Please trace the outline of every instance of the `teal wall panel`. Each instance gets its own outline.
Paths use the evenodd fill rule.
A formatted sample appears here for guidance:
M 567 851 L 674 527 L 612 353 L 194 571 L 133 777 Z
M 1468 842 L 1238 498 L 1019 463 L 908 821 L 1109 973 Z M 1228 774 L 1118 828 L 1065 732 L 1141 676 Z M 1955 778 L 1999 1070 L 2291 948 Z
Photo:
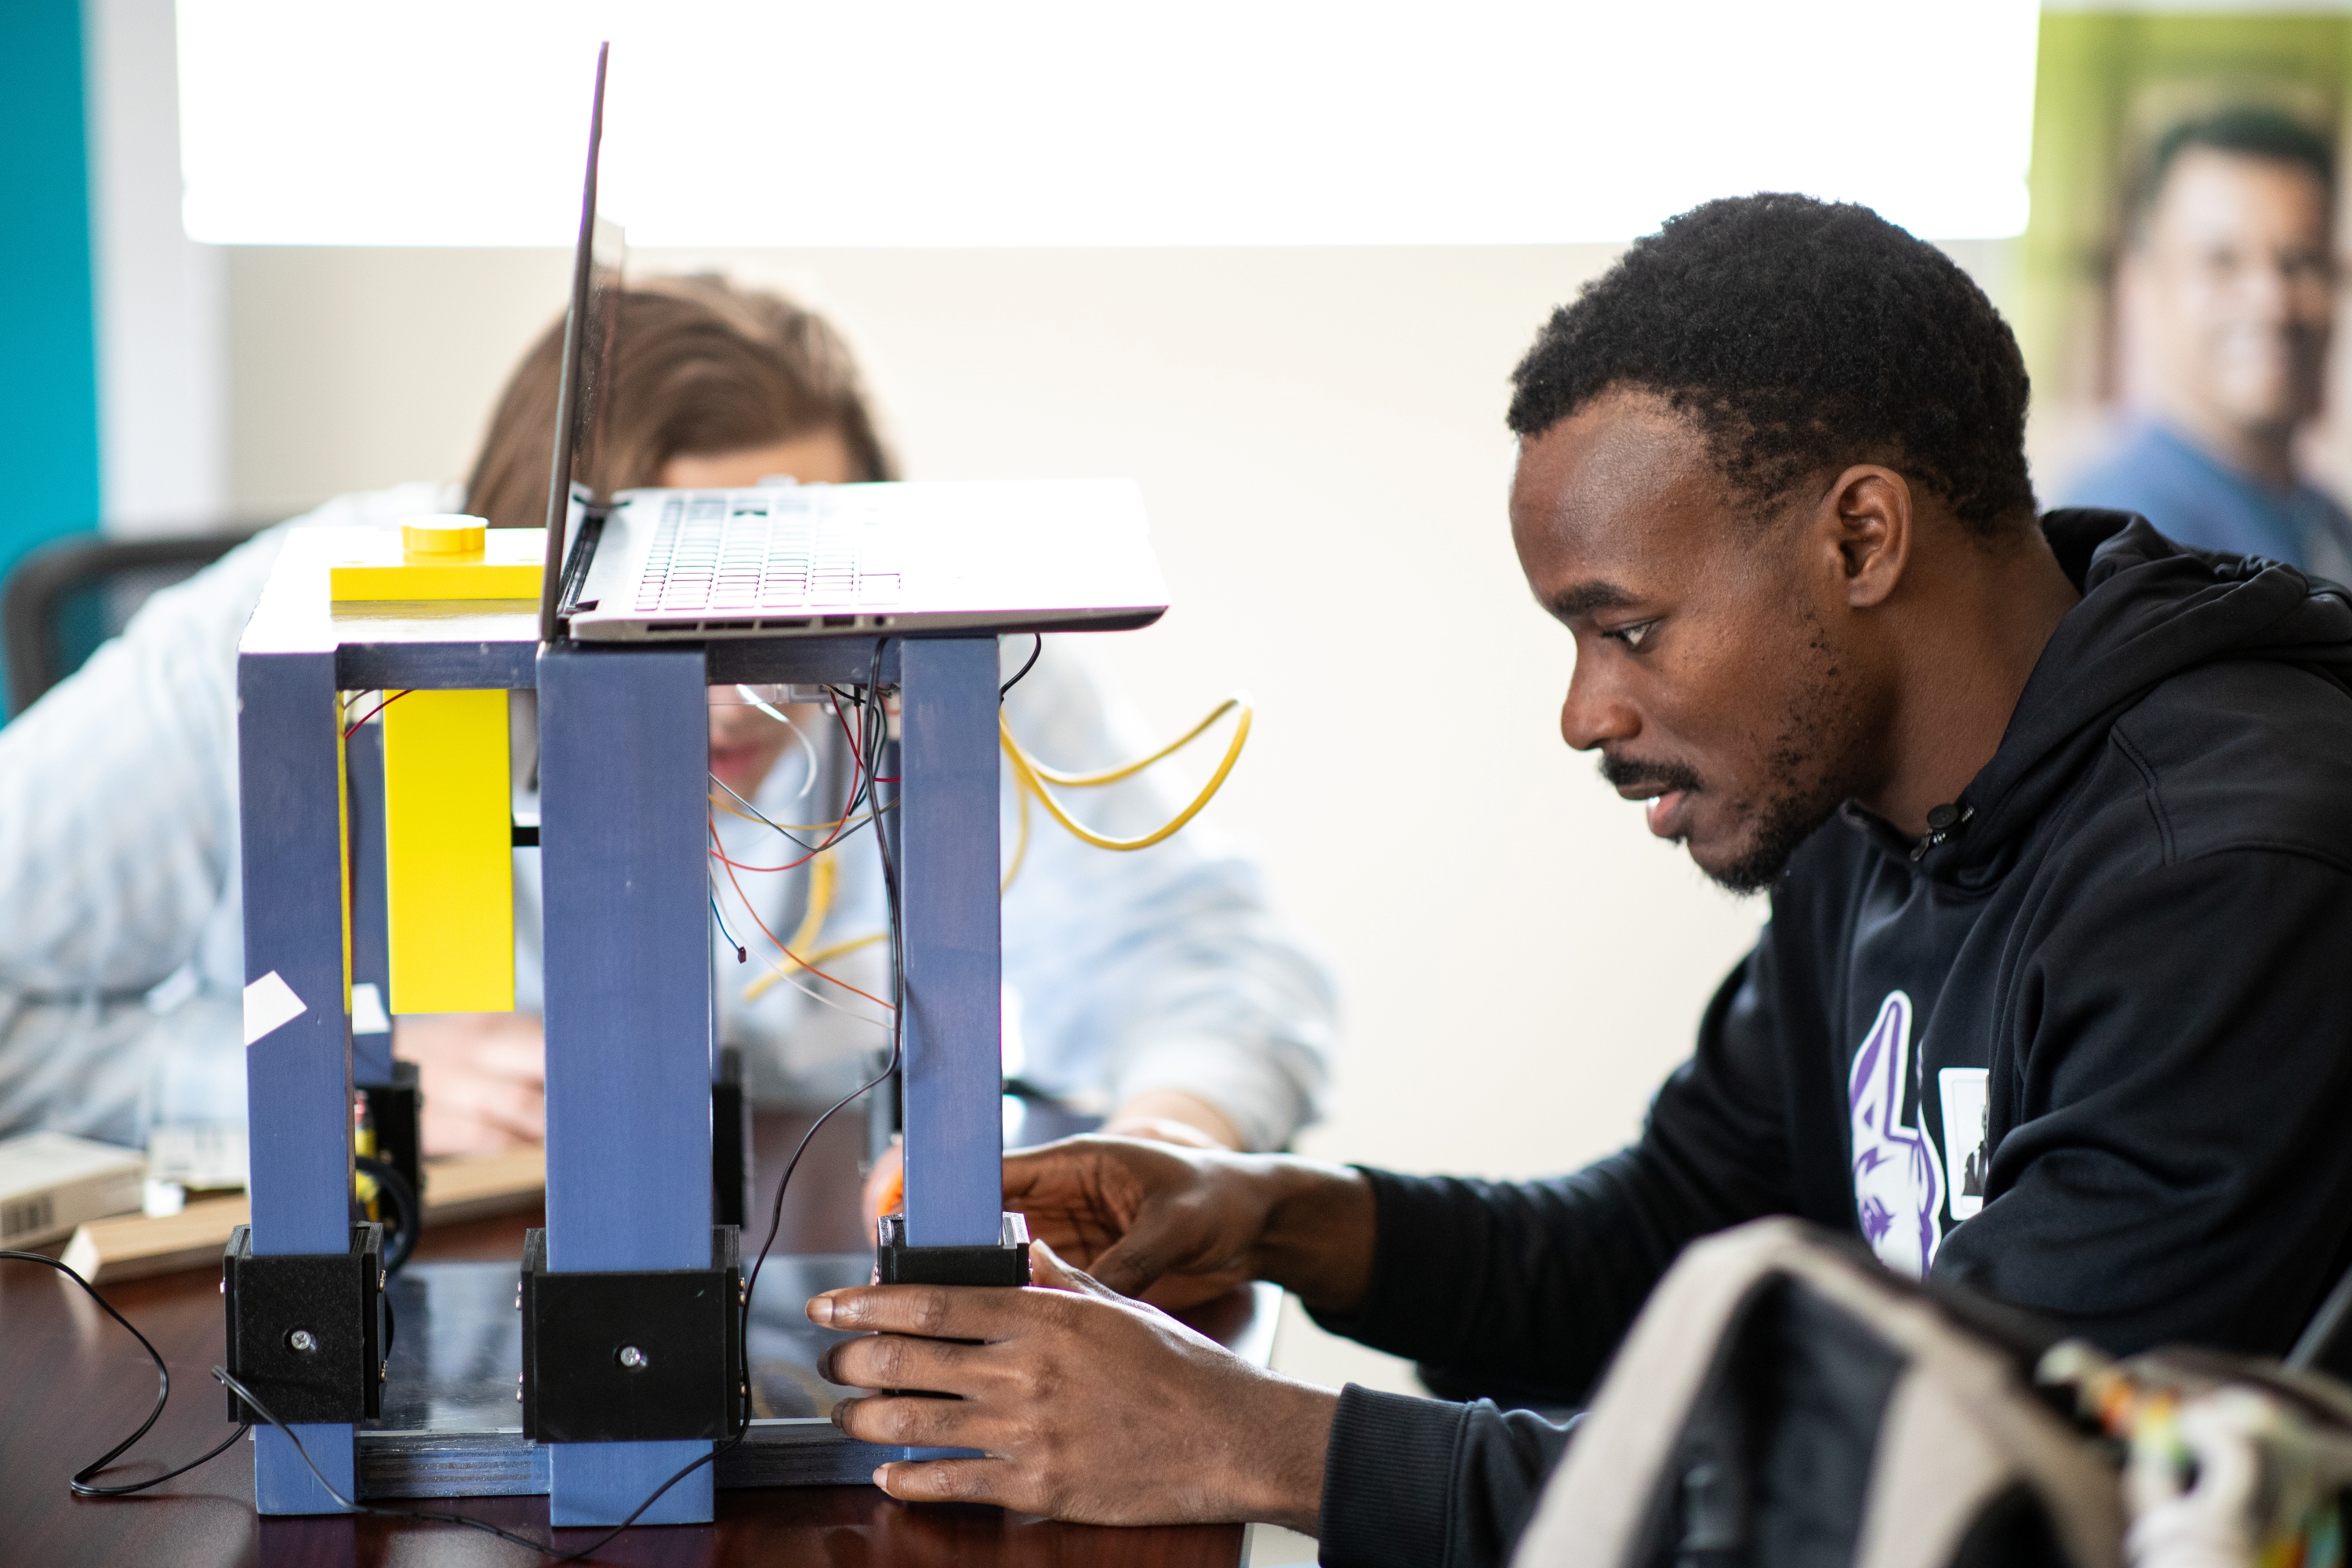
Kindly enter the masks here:
M 0 211 L 7 214 L 9 237 L 0 247 L 0 479 L 10 499 L 0 510 L 0 574 L 43 539 L 94 527 L 100 517 L 99 422 L 81 13 L 77 0 L 0 0 Z

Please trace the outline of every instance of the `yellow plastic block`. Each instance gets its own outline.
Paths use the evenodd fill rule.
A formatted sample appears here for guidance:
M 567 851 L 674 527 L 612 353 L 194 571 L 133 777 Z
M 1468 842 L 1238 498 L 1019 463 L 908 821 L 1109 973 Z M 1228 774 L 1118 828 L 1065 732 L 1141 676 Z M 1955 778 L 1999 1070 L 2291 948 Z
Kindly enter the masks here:
M 396 530 L 388 529 L 330 569 L 330 598 L 336 603 L 538 598 L 542 588 L 544 529 L 488 529 L 481 519 L 457 516 L 411 518 Z
M 383 708 L 391 1011 L 394 1014 L 510 1010 L 514 1005 L 512 834 L 507 692 L 500 690 L 414 691 L 397 697 Z

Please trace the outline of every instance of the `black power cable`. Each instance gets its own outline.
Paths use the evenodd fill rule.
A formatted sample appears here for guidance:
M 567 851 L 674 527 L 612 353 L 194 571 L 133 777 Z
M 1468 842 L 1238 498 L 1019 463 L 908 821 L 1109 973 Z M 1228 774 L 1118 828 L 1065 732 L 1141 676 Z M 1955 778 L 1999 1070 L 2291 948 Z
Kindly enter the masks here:
M 1019 670 L 1000 687 L 1000 703 L 1002 703 L 1012 689 L 1019 684 L 1030 672 L 1036 663 L 1042 652 L 1042 633 L 1033 633 L 1033 650 Z
M 69 1489 L 75 1496 L 95 1498 L 117 1497 L 140 1492 L 192 1470 L 223 1453 L 249 1430 L 249 1424 L 241 1424 L 226 1441 L 198 1458 L 161 1475 L 139 1482 L 112 1486 L 96 1486 L 91 1479 L 142 1439 L 160 1417 L 170 1397 L 171 1379 L 167 1364 L 146 1337 L 96 1290 L 88 1279 L 62 1261 L 34 1251 L 0 1250 L 0 1259 L 34 1263 L 51 1268 L 70 1280 L 137 1341 L 156 1366 L 160 1389 L 148 1416 L 131 1435 L 69 1478 Z

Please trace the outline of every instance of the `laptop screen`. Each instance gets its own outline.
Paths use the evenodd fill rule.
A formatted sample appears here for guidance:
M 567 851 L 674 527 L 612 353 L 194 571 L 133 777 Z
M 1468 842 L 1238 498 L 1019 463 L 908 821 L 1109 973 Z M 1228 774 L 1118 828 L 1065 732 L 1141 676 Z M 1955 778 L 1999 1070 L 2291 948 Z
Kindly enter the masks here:
M 596 67 L 580 229 L 576 244 L 560 377 L 547 512 L 547 531 L 540 615 L 541 640 L 555 639 L 563 572 L 567 556 L 571 489 L 576 453 L 592 447 L 597 426 L 597 394 L 610 363 L 616 292 L 612 287 L 616 268 L 598 266 L 597 175 L 609 43 L 600 44 Z

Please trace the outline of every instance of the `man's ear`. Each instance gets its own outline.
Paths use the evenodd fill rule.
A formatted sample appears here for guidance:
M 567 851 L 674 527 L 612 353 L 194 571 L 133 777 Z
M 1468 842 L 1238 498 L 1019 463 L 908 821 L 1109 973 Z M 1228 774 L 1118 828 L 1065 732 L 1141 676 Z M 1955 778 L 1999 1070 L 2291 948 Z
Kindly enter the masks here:
M 1822 503 L 1821 522 L 1832 533 L 1841 561 L 1847 605 L 1855 608 L 1875 607 L 1890 597 L 1906 569 L 1914 531 L 1912 497 L 1906 479 L 1893 469 L 1864 463 L 1848 468 L 1837 476 Z

